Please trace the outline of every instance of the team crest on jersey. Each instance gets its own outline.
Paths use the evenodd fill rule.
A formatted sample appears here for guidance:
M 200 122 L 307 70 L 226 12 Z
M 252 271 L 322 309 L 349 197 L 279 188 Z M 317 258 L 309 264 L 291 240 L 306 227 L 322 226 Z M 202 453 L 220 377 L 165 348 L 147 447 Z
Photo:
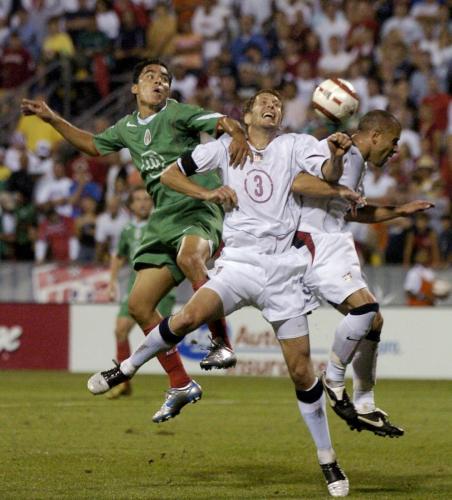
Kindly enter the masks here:
M 348 274 L 347 272 L 344 276 L 343 274 L 343 279 L 346 281 L 350 281 L 352 280 L 352 276 L 350 272 Z
M 147 129 L 144 136 L 144 143 L 147 147 L 150 144 L 152 139 L 151 134 L 149 129 Z

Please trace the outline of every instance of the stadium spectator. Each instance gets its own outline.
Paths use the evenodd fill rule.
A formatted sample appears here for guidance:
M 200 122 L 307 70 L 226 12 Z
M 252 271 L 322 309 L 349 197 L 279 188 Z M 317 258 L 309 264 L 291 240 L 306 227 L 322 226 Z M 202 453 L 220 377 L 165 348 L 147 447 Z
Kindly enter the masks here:
M 96 242 L 96 261 L 103 263 L 108 263 L 112 252 L 117 248 L 120 234 L 123 228 L 129 220 L 129 216 L 127 212 L 121 205 L 121 201 L 119 197 L 114 195 L 107 200 L 106 206 L 106 210 L 98 216 L 96 226 L 95 238 Z
M 238 2 L 240 11 L 240 18 L 247 16 L 252 16 L 255 27 L 259 29 L 271 17 L 272 11 L 272 0 L 242 0 Z
M 0 258 L 3 260 L 14 260 L 14 240 L 15 236 L 16 220 L 14 212 L 15 208 L 14 195 L 7 191 L 0 194 Z
M 42 33 L 39 32 L 37 26 L 34 21 L 32 14 L 23 8 L 19 8 L 15 13 L 11 20 L 11 25 L 14 31 L 16 31 L 21 39 L 24 47 L 28 50 L 34 60 L 38 60 L 41 52 L 42 38 Z
M 118 37 L 120 29 L 120 22 L 119 17 L 113 8 L 111 0 L 98 0 L 96 4 L 95 16 L 97 29 L 105 34 L 112 44 Z
M 414 257 L 415 264 L 407 272 L 404 284 L 404 288 L 406 295 L 408 306 L 433 306 L 436 299 L 433 290 L 435 275 L 429 264 L 430 260 L 429 253 L 427 250 L 422 248 L 417 251 Z
M 0 88 L 7 90 L 11 90 L 17 88 L 33 75 L 35 67 L 31 54 L 23 45 L 22 41 L 17 32 L 12 31 L 10 35 L 5 47 L 0 57 Z
M 201 4 L 196 7 L 191 22 L 193 33 L 200 35 L 203 39 L 203 58 L 207 61 L 219 55 L 222 44 L 226 38 L 224 32 L 226 25 L 226 19 L 230 14 L 229 10 L 223 6 L 218 4 L 217 0 L 202 0 Z
M 38 231 L 37 240 L 35 244 L 35 260 L 39 264 L 49 260 L 60 262 L 66 262 L 75 260 L 79 252 L 79 244 L 76 236 L 74 223 L 73 219 L 59 214 L 54 208 L 53 204 L 48 203 L 43 206 L 44 217 L 38 227 Z
M 343 76 L 351 64 L 356 58 L 356 53 L 352 52 L 348 52 L 343 48 L 341 39 L 337 36 L 331 36 L 329 40 L 329 51 L 320 57 L 318 63 L 318 68 L 320 76 L 324 77 L 335 76 Z
M 70 188 L 71 190 L 72 180 L 66 176 L 65 165 L 59 161 L 56 161 L 53 166 L 53 178 L 46 183 L 37 195 L 36 202 L 41 210 L 47 210 L 50 206 L 59 215 L 63 217 L 72 217 L 73 208 L 70 202 L 71 198 Z
M 172 92 L 178 92 L 182 98 L 182 101 L 188 101 L 194 96 L 198 83 L 198 78 L 194 75 L 192 73 L 188 73 L 184 65 L 179 60 L 175 59 L 172 67 L 173 73 L 172 88 Z
M 176 17 L 169 7 L 166 2 L 159 1 L 155 7 L 151 21 L 146 30 L 146 56 L 152 58 L 170 56 L 174 54 L 174 41 L 177 31 L 177 21 Z
M 437 267 L 440 261 L 440 256 L 439 252 L 438 239 L 436 232 L 429 226 L 429 218 L 427 214 L 419 213 L 414 216 L 414 221 L 412 227 L 407 233 L 404 248 L 404 258 L 403 262 L 405 267 L 407 267 L 416 261 L 416 256 L 422 255 L 422 264 L 428 264 Z
M 145 33 L 144 29 L 140 27 L 133 12 L 131 11 L 123 11 L 121 19 L 121 23 L 118 37 L 115 43 L 115 49 L 114 53 L 115 63 L 115 72 L 121 74 L 129 71 L 141 58 L 145 44 Z
M 9 178 L 7 184 L 7 190 L 13 193 L 21 193 L 24 198 L 31 201 L 34 187 L 34 181 L 33 176 L 29 174 L 28 170 L 29 166 L 29 157 L 28 152 L 24 150 L 19 158 L 19 169 L 13 172 Z
M 63 57 L 72 58 L 75 53 L 75 48 L 71 37 L 61 29 L 62 19 L 61 17 L 53 17 L 48 20 L 47 29 L 47 34 L 44 39 L 43 44 L 43 56 L 48 61 Z
M 203 41 L 201 35 L 192 32 L 189 20 L 181 23 L 177 32 L 173 39 L 174 52 L 178 57 L 181 63 L 188 69 L 197 71 L 201 70 L 203 65 L 202 52 L 202 45 Z
M 95 261 L 96 253 L 96 243 L 95 236 L 96 232 L 97 208 L 97 204 L 96 200 L 89 196 L 83 196 L 80 201 L 80 208 L 81 212 L 80 216 L 76 218 L 75 223 L 76 236 L 77 236 L 79 243 L 79 251 L 77 259 L 79 263 L 92 263 Z
M 24 261 L 34 261 L 34 249 L 33 245 L 37 235 L 37 227 L 38 219 L 35 207 L 32 203 L 19 192 L 15 193 L 15 212 L 14 210 L 15 222 L 14 249 L 14 256 L 15 260 Z
M 83 198 L 88 197 L 92 199 L 97 203 L 101 202 L 102 194 L 102 189 L 97 183 L 93 182 L 88 166 L 86 162 L 77 163 L 73 172 L 73 180 L 69 190 L 70 198 L 70 203 L 73 208 L 72 216 L 75 217 L 79 216 L 81 212 L 81 202 Z
M 252 45 L 259 48 L 263 57 L 267 58 L 269 54 L 269 48 L 266 39 L 260 31 L 255 31 L 254 26 L 255 18 L 251 15 L 243 15 L 240 19 L 240 30 L 238 36 L 232 40 L 230 49 L 233 63 L 236 68 L 242 63 L 246 61 L 246 52 L 249 46 Z
M 441 223 L 441 227 L 438 238 L 438 242 L 441 260 L 444 266 L 448 266 L 452 265 L 452 235 L 451 216 L 445 214 L 440 219 Z
M 397 31 L 400 35 L 405 44 L 409 45 L 419 41 L 423 35 L 421 27 L 415 18 L 409 15 L 408 14 L 408 8 L 409 4 L 408 0 L 395 0 L 394 5 L 393 15 L 384 22 L 381 28 L 381 36 L 385 37 L 393 30 Z
M 306 118 L 306 105 L 303 101 L 297 94 L 297 84 L 293 81 L 285 81 L 281 89 L 281 94 L 283 101 L 285 111 L 281 126 L 284 129 L 290 131 L 300 131 Z

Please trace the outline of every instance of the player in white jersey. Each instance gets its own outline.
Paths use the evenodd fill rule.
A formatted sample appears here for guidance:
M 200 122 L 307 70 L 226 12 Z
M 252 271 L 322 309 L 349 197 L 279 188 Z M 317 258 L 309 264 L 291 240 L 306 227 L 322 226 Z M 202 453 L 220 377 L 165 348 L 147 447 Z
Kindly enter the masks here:
M 347 422 L 352 429 L 369 430 L 378 435 L 396 437 L 403 435 L 403 430 L 390 423 L 386 413 L 376 407 L 373 393 L 376 377 L 376 360 L 383 320 L 376 300 L 369 290 L 362 274 L 352 235 L 344 229 L 346 219 L 361 222 L 379 222 L 402 216 L 408 216 L 418 211 L 430 208 L 433 204 L 423 201 L 416 201 L 397 207 L 376 207 L 367 205 L 353 214 L 348 211 L 349 207 L 347 202 L 336 197 L 327 198 L 303 197 L 300 222 L 294 245 L 300 248 L 307 247 L 312 254 L 312 262 L 303 278 L 305 285 L 316 295 L 322 297 L 345 315 L 336 331 L 331 355 L 323 381 L 331 405 L 336 413 Z M 394 116 L 387 112 L 376 110 L 368 113 L 360 119 L 357 132 L 352 137 L 353 145 L 344 156 L 342 176 L 338 180 L 340 184 L 361 192 L 367 161 L 378 167 L 382 167 L 386 161 L 396 150 L 401 128 Z M 346 367 L 351 361 L 353 368 L 353 405 L 346 392 L 344 378 Z M 328 146 L 326 140 L 320 142 L 323 150 L 328 152 Z M 304 182 L 301 176 L 296 182 Z
M 177 314 L 164 320 L 155 328 L 132 356 L 118 367 L 93 375 L 88 382 L 88 389 L 95 394 L 103 393 L 112 386 L 132 377 L 139 367 L 159 352 L 175 345 L 186 335 L 210 319 L 226 315 L 246 305 L 252 305 L 260 309 L 265 317 L 272 325 L 279 341 L 295 387 L 299 409 L 310 431 L 317 448 L 317 456 L 332 496 L 345 496 L 349 492 L 348 480 L 337 463 L 329 434 L 322 383 L 314 374 L 310 353 L 306 314 L 318 305 L 309 295 L 299 302 L 303 286 L 300 278 L 310 258 L 309 251 L 301 252 L 291 245 L 298 224 L 299 210 L 292 192 L 294 178 L 302 172 L 322 170 L 326 178 L 336 175 L 336 170 L 342 168 L 342 156 L 352 142 L 343 134 L 335 134 L 329 138 L 330 151 L 324 154 L 318 150 L 318 141 L 309 135 L 287 134 L 276 137 L 282 117 L 282 101 L 275 91 L 262 91 L 249 101 L 244 117 L 248 130 L 249 143 L 255 161 L 246 163 L 243 169 L 229 168 L 228 137 L 199 146 L 193 152 L 182 157 L 162 174 L 161 182 L 187 195 L 230 205 L 224 219 L 223 238 L 225 246 L 210 275 L 210 279 Z M 187 176 L 219 168 L 225 186 L 211 191 L 192 182 Z M 314 177 L 312 181 L 317 187 L 311 193 L 321 195 L 329 185 Z M 347 189 L 340 190 L 347 199 L 357 200 L 360 196 Z

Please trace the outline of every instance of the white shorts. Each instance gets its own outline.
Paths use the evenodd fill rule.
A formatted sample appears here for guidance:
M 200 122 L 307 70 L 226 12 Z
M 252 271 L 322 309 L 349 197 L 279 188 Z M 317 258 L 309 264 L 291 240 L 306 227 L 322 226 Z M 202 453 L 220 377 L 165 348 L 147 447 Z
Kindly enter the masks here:
M 239 249 L 226 247 L 215 263 L 215 267 L 209 272 L 209 280 L 203 286 L 215 291 L 222 300 L 225 316 L 244 306 L 253 306 L 261 310 L 265 319 L 270 322 L 282 321 L 300 316 L 309 312 L 318 307 L 319 303 L 311 294 L 306 294 L 303 290 L 302 276 L 310 260 L 309 251 L 300 251 L 292 248 L 281 254 L 263 254 L 254 252 L 249 248 L 243 248 Z M 300 336 L 294 334 L 293 338 Z
M 341 304 L 351 294 L 367 286 L 362 274 L 359 260 L 351 233 L 308 233 L 314 245 L 305 245 L 311 248 L 312 260 L 302 280 L 312 293 L 334 304 Z

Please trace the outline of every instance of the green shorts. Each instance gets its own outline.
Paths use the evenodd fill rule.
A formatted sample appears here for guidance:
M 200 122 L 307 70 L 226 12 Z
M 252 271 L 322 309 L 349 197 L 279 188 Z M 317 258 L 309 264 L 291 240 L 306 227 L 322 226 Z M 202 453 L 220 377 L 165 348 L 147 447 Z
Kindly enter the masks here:
M 150 267 L 168 267 L 177 285 L 186 278 L 177 265 L 176 259 L 183 237 L 187 235 L 196 235 L 210 242 L 212 255 L 220 246 L 223 220 L 223 211 L 219 206 L 214 204 L 192 199 L 185 199 L 182 204 L 155 210 L 151 215 L 147 223 L 143 237 L 133 259 L 134 270 Z
M 171 316 L 173 308 L 176 301 L 176 294 L 174 290 L 172 290 L 158 303 L 157 309 L 162 316 L 164 317 Z M 132 272 L 131 276 L 129 280 L 127 292 L 121 301 L 120 306 L 117 317 L 126 317 L 131 318 L 128 309 L 128 302 L 129 296 L 135 280 L 136 273 Z

